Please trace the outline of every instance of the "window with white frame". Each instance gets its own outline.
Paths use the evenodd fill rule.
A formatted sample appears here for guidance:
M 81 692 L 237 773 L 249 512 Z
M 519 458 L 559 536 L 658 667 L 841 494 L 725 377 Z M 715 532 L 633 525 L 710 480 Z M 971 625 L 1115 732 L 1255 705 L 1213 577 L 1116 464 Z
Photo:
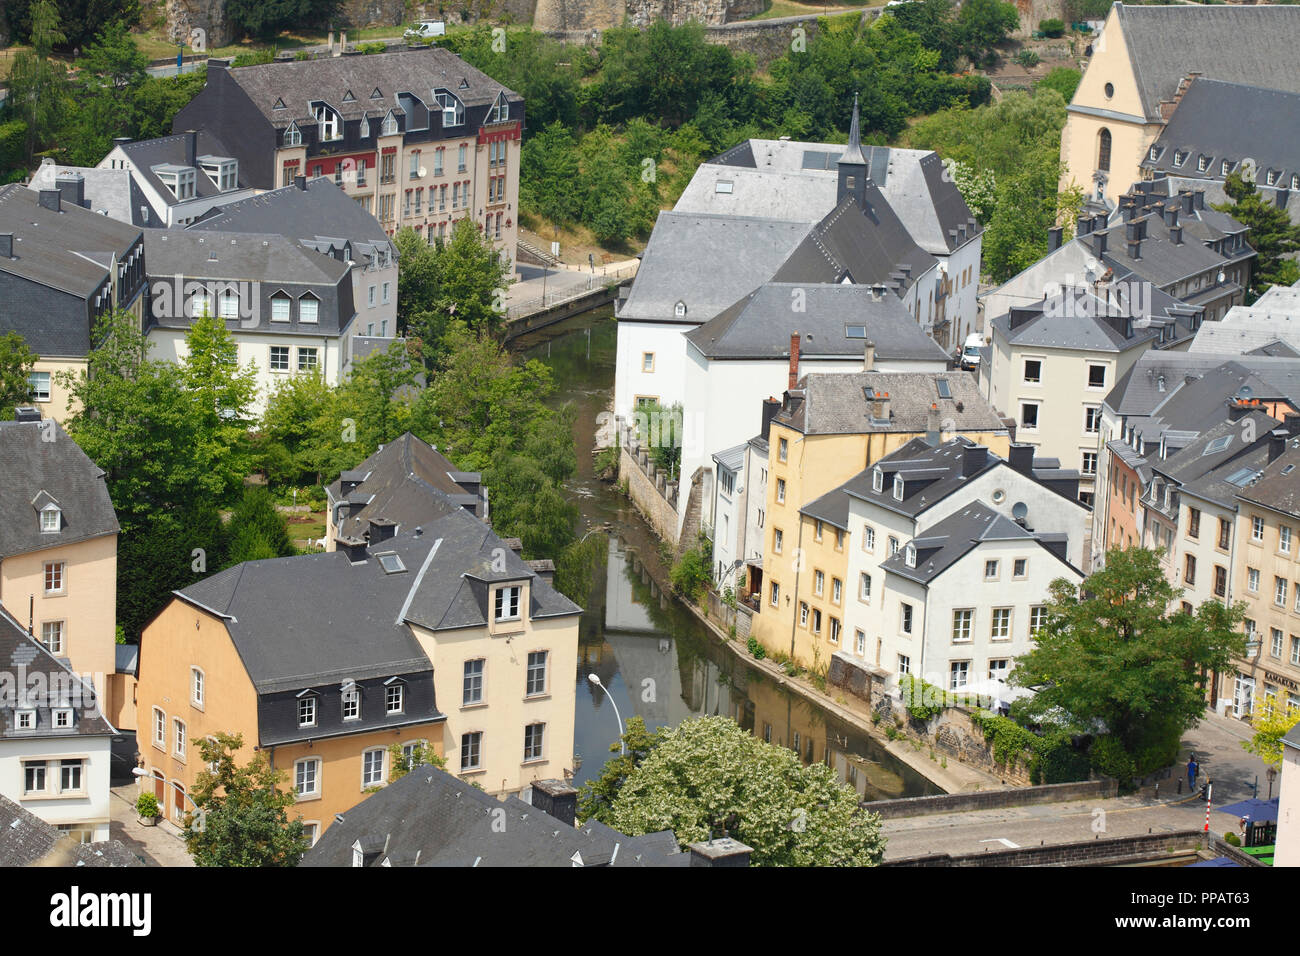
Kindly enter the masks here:
M 1279 606 L 1285 607 L 1287 601 L 1288 587 L 1288 579 L 1280 577 L 1275 577 L 1275 592 L 1274 603 Z
M 38 402 L 50 402 L 50 391 L 51 373 L 47 371 L 33 371 L 28 374 L 28 384 L 32 400 Z
M 814 594 L 817 596 L 822 596 L 824 589 L 824 573 L 820 570 L 814 570 Z
M 1271 636 L 1270 654 L 1275 658 L 1281 658 L 1283 653 L 1284 643 L 1284 636 L 1283 631 L 1277 628 L 1270 628 Z
M 990 680 L 1005 682 L 1009 671 L 1009 659 L 989 659 L 989 665 L 988 676 Z
M 360 718 L 360 692 L 355 683 L 348 681 L 341 691 L 342 720 L 354 720 Z
M 855 631 L 855 652 L 857 656 L 864 657 L 866 652 L 866 634 L 859 629 Z
M 999 560 L 986 560 L 984 567 L 984 576 L 986 580 L 996 579 L 998 576 L 999 564 Z
M 889 556 L 891 557 L 898 553 L 899 549 L 899 539 L 894 536 L 889 536 L 888 541 L 888 548 Z
M 294 767 L 295 795 L 300 798 L 320 796 L 320 775 L 321 759 L 314 757 L 296 760 Z
M 904 494 L 904 482 L 901 475 L 895 473 L 892 492 L 894 499 L 899 501 L 903 500 Z
M 271 320 L 278 322 L 289 322 L 291 315 L 291 299 L 284 295 L 277 294 L 271 297 Z
M 833 603 L 837 605 L 841 603 L 842 599 L 842 582 L 837 578 L 832 578 L 832 593 L 831 598 Z
M 1291 664 L 1296 665 L 1300 665 L 1300 638 L 1293 636 L 1291 637 L 1290 660 Z
M 482 743 L 483 733 L 478 731 L 461 734 L 461 750 L 460 771 L 472 770 L 481 768 L 482 754 Z
M 299 323 L 314 324 L 318 322 L 319 301 L 315 297 L 310 294 L 306 294 L 299 299 Z
M 911 634 L 913 625 L 913 609 L 911 604 L 905 602 L 900 604 L 900 629 L 902 633 Z
M 205 675 L 202 669 L 191 666 L 191 702 L 195 707 L 202 708 L 204 704 L 205 680 Z
M 1290 553 L 1291 549 L 1292 533 L 1292 529 L 1288 526 L 1283 525 L 1279 529 L 1279 551 L 1283 553 Z
M 53 710 L 53 724 L 56 729 L 64 729 L 71 728 L 73 724 L 73 712 L 71 708 L 58 708 Z
M 1253 593 L 1258 593 L 1259 589 L 1259 584 L 1260 574 L 1257 568 L 1247 568 L 1247 590 Z
M 780 591 L 778 582 L 771 582 L 770 595 L 770 602 L 773 607 L 779 606 L 779 595 Z
M 270 346 L 269 370 L 273 372 L 288 372 L 290 369 L 290 346 Z
M 455 95 L 445 90 L 436 90 L 433 98 L 442 112 L 442 124 L 444 128 L 462 125 L 464 123 L 465 111 L 464 106 Z
M 776 485 L 776 503 L 785 503 L 786 484 L 784 479 L 778 478 Z
M 237 319 L 239 316 L 239 295 L 237 290 L 228 288 L 221 293 L 219 297 L 219 317 L 223 319 Z
M 952 639 L 954 643 L 970 642 L 972 635 L 973 609 L 955 609 L 953 612 Z
M 463 685 L 462 706 L 476 705 L 483 702 L 483 690 L 485 659 L 466 660 L 463 667 Z
M 45 793 L 47 786 L 47 766 L 45 761 L 23 761 L 24 773 L 24 794 L 32 794 Z
M 41 641 L 51 653 L 57 656 L 65 654 L 65 622 L 60 620 L 43 622 L 41 628 Z
M 873 470 L 872 477 L 872 481 L 873 491 L 879 493 L 883 491 L 883 472 L 878 466 Z
M 83 781 L 84 759 L 63 759 L 59 761 L 60 779 L 59 787 L 60 793 L 78 792 L 83 789 Z
M 898 672 L 900 676 L 905 675 L 910 673 L 910 656 L 900 654 L 898 657 Z
M 838 645 L 840 640 L 840 635 L 842 628 L 840 620 L 831 616 L 829 619 L 829 640 L 831 644 Z
M 969 675 L 969 661 L 953 661 L 950 666 L 950 690 L 958 690 L 967 686 Z
M 875 543 L 875 530 L 869 525 L 864 525 L 863 540 L 863 550 L 870 551 L 874 551 Z
M 1084 451 L 1082 454 L 1082 461 L 1081 474 L 1086 475 L 1097 475 L 1098 452 Z
M 871 574 L 863 572 L 860 575 L 860 600 L 869 601 L 871 597 L 872 585 Z
M 166 717 L 165 712 L 156 707 L 152 710 L 153 743 L 157 748 L 165 749 L 166 743 Z
M 65 591 L 65 562 L 44 562 L 44 591 L 47 595 L 60 594 Z
M 992 612 L 990 638 L 996 641 L 1009 640 L 1011 635 L 1011 626 L 1012 608 L 993 608 Z
M 548 650 L 529 652 L 527 665 L 526 696 L 534 696 L 546 693 L 547 687 L 547 676 Z
M 1027 559 L 1022 558 L 1018 558 L 1013 560 L 1013 578 L 1019 579 L 1025 577 L 1027 572 Z
M 1086 406 L 1084 409 L 1084 432 L 1088 434 L 1095 434 L 1099 432 L 1102 415 L 1100 406 Z
M 1256 542 L 1263 542 L 1264 533 L 1264 521 L 1262 517 L 1258 516 L 1252 516 L 1252 540 Z
M 544 739 L 545 723 L 536 723 L 525 726 L 524 743 L 524 761 L 539 760 L 544 759 Z
M 36 714 L 35 710 L 29 709 L 15 710 L 17 730 L 33 730 L 36 726 Z
M 297 367 L 299 372 L 314 372 L 318 367 L 318 349 L 314 347 L 299 347 L 297 356 L 298 360 Z
M 362 786 L 364 788 L 383 785 L 385 777 L 385 764 L 386 750 L 382 748 L 376 748 L 363 752 Z
M 513 585 L 498 588 L 495 593 L 494 604 L 494 618 L 497 622 L 518 620 L 520 616 L 520 600 L 523 586 Z
M 1027 430 L 1036 430 L 1038 427 L 1038 417 L 1039 407 L 1038 403 L 1031 403 L 1027 402 L 1021 404 L 1021 427 Z
M 311 727 L 316 725 L 317 719 L 317 701 L 315 695 L 308 695 L 298 699 L 297 707 L 298 727 Z
M 185 758 L 187 738 L 185 722 L 178 718 L 173 718 L 173 755 L 181 759 Z
M 498 97 L 494 106 L 489 113 L 488 122 L 493 123 L 506 122 L 509 118 L 509 105 L 504 93 L 498 95 Z
M 400 683 L 394 683 L 386 687 L 385 694 L 385 702 L 386 714 L 390 715 L 397 714 L 401 714 L 404 710 L 404 685 Z

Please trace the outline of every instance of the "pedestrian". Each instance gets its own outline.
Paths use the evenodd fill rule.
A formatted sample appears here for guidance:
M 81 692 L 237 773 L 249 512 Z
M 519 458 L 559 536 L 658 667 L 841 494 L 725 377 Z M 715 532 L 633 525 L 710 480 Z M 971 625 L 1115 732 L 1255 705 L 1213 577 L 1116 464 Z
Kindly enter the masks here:
M 1191 755 L 1187 764 L 1187 769 L 1188 785 L 1189 791 L 1194 789 L 1195 783 L 1199 770 L 1199 766 L 1194 756 L 1195 755 Z

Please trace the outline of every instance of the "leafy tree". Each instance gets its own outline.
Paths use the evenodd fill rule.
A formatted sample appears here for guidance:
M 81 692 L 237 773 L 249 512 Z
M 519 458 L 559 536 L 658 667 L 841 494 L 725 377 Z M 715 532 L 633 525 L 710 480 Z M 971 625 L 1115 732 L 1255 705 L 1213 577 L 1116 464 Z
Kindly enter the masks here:
M 295 555 L 297 551 L 290 541 L 284 516 L 277 510 L 268 489 L 261 487 L 247 487 L 241 501 L 232 512 L 229 525 L 229 543 L 225 565 L 233 566 L 242 562 Z
M 389 746 L 389 754 L 391 770 L 389 776 L 390 783 L 400 779 L 419 766 L 431 766 L 441 769 L 445 769 L 447 762 L 445 758 L 436 754 L 426 742 L 419 742 L 413 748 L 412 753 L 408 756 L 399 742 Z
M 227 0 L 227 15 L 230 21 L 247 35 L 262 38 L 271 38 L 282 30 L 330 22 L 339 9 L 338 0 Z
M 577 816 L 582 820 L 596 819 L 607 824 L 612 824 L 614 803 L 631 774 L 664 738 L 667 728 L 661 728 L 654 733 L 648 732 L 643 717 L 635 715 L 628 719 L 619 741 L 610 746 L 610 753 L 623 752 L 608 759 L 597 777 L 583 784 L 579 791 L 577 801 Z
M 1272 285 L 1289 286 L 1300 280 L 1300 266 L 1288 255 L 1300 249 L 1300 226 L 1293 225 L 1286 210 L 1266 201 L 1256 188 L 1254 182 L 1244 182 L 1238 170 L 1228 174 L 1223 188 L 1232 202 L 1214 205 L 1214 209 L 1228 214 L 1250 228 L 1247 240 L 1257 254 L 1250 282 L 1248 304 L 1254 301 Z
M 322 374 L 318 371 L 313 374 L 291 376 L 279 382 L 271 394 L 258 431 L 251 437 L 257 463 L 273 486 L 322 485 L 343 469 L 361 460 L 344 442 L 345 428 L 337 391 L 325 382 Z
M 877 866 L 885 853 L 877 816 L 860 811 L 856 792 L 840 784 L 831 768 L 819 762 L 805 767 L 795 752 L 757 740 L 727 716 L 691 719 L 661 735 L 649 754 L 631 771 L 617 793 L 610 815 L 612 826 L 632 835 L 671 829 L 682 846 L 726 834 L 753 848 L 752 863 L 759 866 Z
M 1027 715 L 1044 718 L 1058 711 L 1083 728 L 1100 724 L 1132 761 L 1138 774 L 1157 768 L 1144 764 L 1177 748 L 1178 736 L 1198 723 L 1205 710 L 1205 674 L 1226 668 L 1233 656 L 1244 652 L 1244 636 L 1234 628 L 1242 620 L 1244 604 L 1227 607 L 1216 601 L 1204 601 L 1193 614 L 1168 609 L 1183 592 L 1169 584 L 1161 570 L 1157 551 L 1133 548 L 1110 550 L 1104 566 L 1078 586 L 1062 578 L 1052 582 L 1046 625 L 1032 651 L 1020 658 L 1010 680 L 1015 685 L 1039 688 L 1034 697 L 1019 703 Z
M 1251 740 L 1242 742 L 1243 749 L 1258 756 L 1269 766 L 1280 771 L 1282 762 L 1283 750 L 1282 738 L 1300 721 L 1300 708 L 1290 703 L 1280 701 L 1274 696 L 1267 696 L 1256 704 L 1250 725 L 1255 732 Z
M 1068 67 L 1055 67 L 1044 77 L 1036 83 L 1036 88 L 1043 88 L 1056 90 L 1067 103 L 1071 100 L 1081 79 L 1081 71 Z
M 67 107 L 65 71 L 62 65 L 51 58 L 52 49 L 66 40 L 60 21 L 58 9 L 52 0 L 35 0 L 30 9 L 29 27 L 32 49 L 18 51 L 13 58 L 8 79 L 9 92 L 4 105 L 6 111 L 22 121 L 27 129 L 23 155 L 24 164 L 29 166 L 36 151 L 53 142 L 56 131 Z
M 10 332 L 0 337 L 0 420 L 12 420 L 15 408 L 31 401 L 32 393 L 29 376 L 39 357 L 29 349 L 24 338 L 18 332 Z
M 198 866 L 244 867 L 295 867 L 310 845 L 301 820 L 289 820 L 286 811 L 296 803 L 294 793 L 279 786 L 287 780 L 287 774 L 272 768 L 265 751 L 258 751 L 248 763 L 238 767 L 234 758 L 244 745 L 242 734 L 218 733 L 198 741 L 201 759 L 208 768 L 198 774 L 191 797 L 196 811 L 186 815 L 185 846 Z
M 56 15 L 66 26 L 65 35 L 52 43 L 59 49 L 70 50 L 76 47 L 84 48 L 114 22 L 120 22 L 130 27 L 139 20 L 140 8 L 138 0 L 58 0 L 57 4 L 47 0 L 6 0 L 4 8 L 0 10 L 0 18 L 7 18 L 16 42 L 36 42 L 41 30 L 41 19 L 44 14 L 39 8 L 45 3 L 54 8 Z
M 504 290 L 510 283 L 509 268 L 487 238 L 479 233 L 481 225 L 467 216 L 454 222 L 448 242 L 438 249 L 438 296 L 434 309 L 456 317 L 474 331 L 494 334 L 502 328 L 505 319 Z
M 523 146 L 520 164 L 520 188 L 522 205 L 552 223 L 562 225 L 575 221 L 580 213 L 579 191 L 574 187 L 580 183 L 575 141 L 569 129 L 555 122 L 528 139 Z
M 416 369 L 410 345 L 397 339 L 387 349 L 374 352 L 355 363 L 349 377 L 337 390 L 339 414 L 354 424 L 353 448 L 349 450 L 349 457 L 359 461 L 371 454 L 380 446 L 402 435 L 409 428 L 411 395 L 416 383 Z
M 566 547 L 554 558 L 555 567 L 554 588 L 580 605 L 585 603 L 591 595 L 593 583 L 607 553 L 609 537 L 604 534 L 594 534 L 589 537 L 575 541 Z
M 988 65 L 996 59 L 995 46 L 1019 28 L 1019 17 L 1015 4 L 1001 0 L 965 0 L 957 17 L 957 28 L 961 52 L 975 64 L 981 66 Z

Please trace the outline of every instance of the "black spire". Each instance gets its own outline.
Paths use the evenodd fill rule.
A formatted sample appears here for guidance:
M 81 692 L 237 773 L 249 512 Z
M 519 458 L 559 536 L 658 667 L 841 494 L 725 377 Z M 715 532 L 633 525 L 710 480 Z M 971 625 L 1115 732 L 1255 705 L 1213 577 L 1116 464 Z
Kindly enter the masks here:
M 858 96 L 855 92 L 854 104 L 847 146 L 837 165 L 839 175 L 837 197 L 837 203 L 842 202 L 848 196 L 853 196 L 862 208 L 866 207 L 866 186 L 869 170 L 869 165 L 861 147 Z

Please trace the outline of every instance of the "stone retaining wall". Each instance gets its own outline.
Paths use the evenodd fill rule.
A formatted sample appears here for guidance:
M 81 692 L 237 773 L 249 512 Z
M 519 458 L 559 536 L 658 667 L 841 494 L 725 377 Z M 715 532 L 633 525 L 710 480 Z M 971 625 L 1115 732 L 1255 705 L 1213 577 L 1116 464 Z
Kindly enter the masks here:
M 667 481 L 666 476 L 650 462 L 646 450 L 633 444 L 624 443 L 620 448 L 619 477 L 628 482 L 628 494 L 635 507 L 658 537 L 676 550 L 678 537 L 676 506 L 676 482 Z
M 1063 802 L 1068 801 L 1112 798 L 1117 795 L 1118 787 L 1116 780 L 1105 779 L 1074 783 L 1056 784 L 942 795 L 923 796 L 890 800 L 863 802 L 860 806 L 865 810 L 877 813 L 884 819 L 920 816 L 950 812 L 959 812 Z
M 1260 866 L 1259 862 L 1213 837 L 1207 839 L 1201 831 L 1187 830 L 1169 833 L 1094 840 L 1027 848 L 989 850 L 983 853 L 959 855 L 936 854 L 883 862 L 881 866 L 908 867 L 986 867 L 1111 866 L 1150 861 L 1169 856 L 1207 850 L 1214 856 L 1228 856 L 1243 866 Z

